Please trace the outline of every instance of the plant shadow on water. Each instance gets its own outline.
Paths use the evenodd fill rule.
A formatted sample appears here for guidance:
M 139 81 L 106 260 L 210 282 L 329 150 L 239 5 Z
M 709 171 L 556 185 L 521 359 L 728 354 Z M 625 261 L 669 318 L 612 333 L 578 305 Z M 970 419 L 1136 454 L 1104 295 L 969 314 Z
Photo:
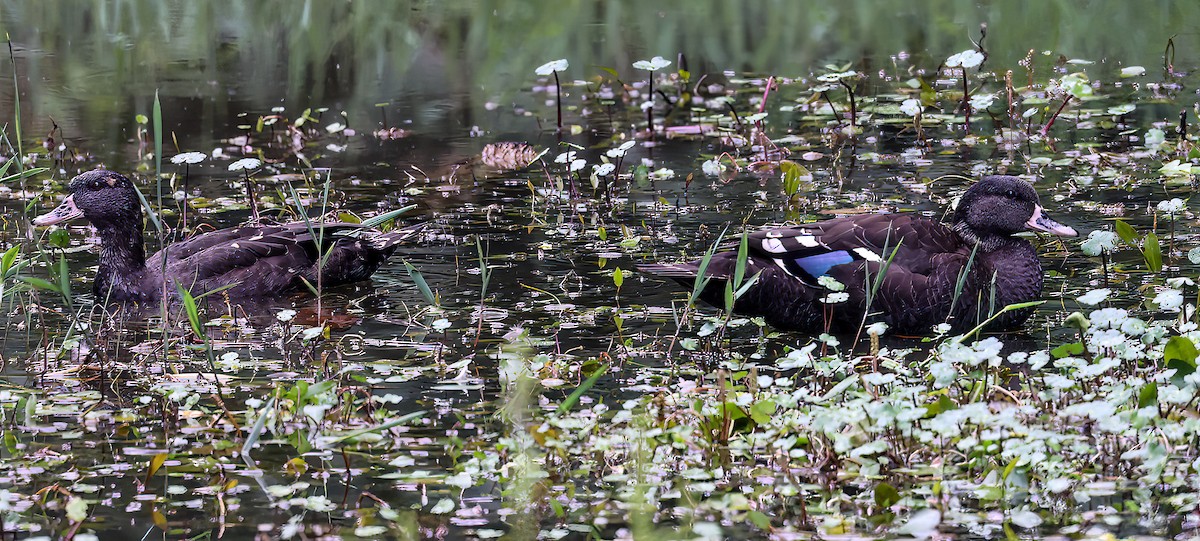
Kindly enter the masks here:
M 6 309 L 0 413 L 0 515 L 14 536 L 121 538 L 701 538 L 1073 537 L 1195 535 L 1200 471 L 1195 270 L 1200 254 L 1189 197 L 1200 152 L 1188 120 L 1196 78 L 1172 52 L 1162 69 L 988 49 L 993 36 L 928 56 L 905 54 L 805 69 L 798 78 L 702 69 L 686 56 L 626 62 L 610 71 L 576 61 L 535 61 L 508 91 L 513 107 L 450 106 L 464 125 L 430 127 L 409 109 L 381 103 L 346 112 L 325 103 L 280 106 L 223 101 L 234 121 L 194 140 L 158 132 L 150 118 L 124 119 L 133 142 L 111 149 L 65 138 L 58 127 L 42 140 L 4 131 L 5 155 L 27 155 L 31 139 L 50 152 L 5 164 L 0 299 Z M 971 180 L 992 173 L 1019 174 L 1034 183 L 1045 206 L 1086 234 L 1079 241 L 1031 236 L 1047 278 L 1041 305 L 1018 333 L 900 337 L 864 328 L 859 336 L 778 332 L 761 321 L 695 303 L 693 292 L 636 270 L 637 264 L 695 259 L 757 227 L 867 213 L 910 212 L 941 220 Z M 240 223 L 256 208 L 266 219 L 365 219 L 416 204 L 402 219 L 434 223 L 367 281 L 255 303 L 214 294 L 141 314 L 112 314 L 89 293 L 97 260 L 86 228 L 32 229 L 27 218 L 54 204 L 70 176 L 101 164 L 131 171 L 165 230 L 148 245 Z M 156 178 L 155 143 L 176 159 Z

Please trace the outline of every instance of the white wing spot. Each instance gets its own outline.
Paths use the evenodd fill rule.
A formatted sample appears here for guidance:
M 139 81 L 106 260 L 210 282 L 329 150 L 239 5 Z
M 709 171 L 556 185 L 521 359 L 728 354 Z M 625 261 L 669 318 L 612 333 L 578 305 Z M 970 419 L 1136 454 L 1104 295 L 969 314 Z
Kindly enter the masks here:
M 774 239 L 777 238 L 782 238 L 783 234 L 781 231 L 774 230 L 765 232 L 765 237 Z
M 232 245 L 231 246 L 236 249 L 240 249 L 240 245 L 238 242 L 234 242 L 230 244 Z
M 857 247 L 859 248 L 854 248 L 854 252 L 865 260 L 873 262 L 881 262 L 882 260 L 879 255 L 864 247 Z
M 779 238 L 768 238 L 763 240 L 762 245 L 763 249 L 771 253 L 785 253 L 787 250 Z
M 820 244 L 814 236 L 810 235 L 800 235 L 795 237 L 795 239 L 801 246 L 808 247 L 816 247 L 820 245 Z

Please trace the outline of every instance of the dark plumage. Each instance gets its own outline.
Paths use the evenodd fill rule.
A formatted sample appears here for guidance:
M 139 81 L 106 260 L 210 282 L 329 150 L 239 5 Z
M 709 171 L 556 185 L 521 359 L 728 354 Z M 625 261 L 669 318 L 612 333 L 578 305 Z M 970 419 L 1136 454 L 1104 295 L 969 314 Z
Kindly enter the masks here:
M 164 291 L 173 296 L 177 283 L 195 295 L 226 286 L 231 298 L 270 298 L 305 288 L 302 278 L 316 286 L 318 250 L 316 242 L 305 223 L 249 225 L 208 232 L 171 245 L 147 258 L 144 253 L 142 208 L 135 188 L 128 178 L 111 171 L 95 170 L 81 174 L 69 183 L 69 196 L 54 210 L 35 219 L 34 225 L 48 225 L 83 217 L 95 227 L 101 240 L 99 263 L 93 289 L 99 299 L 117 302 L 150 302 L 159 300 Z M 400 242 L 419 232 L 420 225 L 385 233 L 351 223 L 327 222 L 313 225 L 318 235 L 323 235 L 325 246 L 332 251 L 322 269 L 321 284 L 329 286 L 365 280 L 396 250 Z
M 746 279 L 760 273 L 757 282 L 735 303 L 734 312 L 762 316 L 776 328 L 813 332 L 851 330 L 862 324 L 867 301 L 868 283 L 876 283 L 880 269 L 884 269 L 883 280 L 873 298 L 866 322 L 884 321 L 892 332 L 903 334 L 927 334 L 938 323 L 948 322 L 957 333 L 970 329 L 1007 305 L 1039 299 L 1044 281 L 1037 254 L 1028 241 L 1011 236 L 1023 230 L 1037 230 L 1065 236 L 1076 236 L 1075 230 L 1044 216 L 1034 188 L 1018 177 L 989 175 L 965 191 L 949 225 L 911 214 L 862 215 L 749 233 Z M 732 277 L 737 264 L 737 251 L 713 254 L 705 275 L 712 277 L 701 298 L 717 306 L 725 306 L 725 281 Z M 691 288 L 701 261 L 683 263 L 641 265 L 639 270 L 669 277 Z M 989 326 L 994 330 L 1019 328 L 1032 313 L 1032 308 L 1005 313 Z M 832 292 L 817 281 L 826 275 L 845 285 L 848 301 L 828 305 L 820 300 Z M 964 285 L 956 302 L 954 293 L 961 275 Z

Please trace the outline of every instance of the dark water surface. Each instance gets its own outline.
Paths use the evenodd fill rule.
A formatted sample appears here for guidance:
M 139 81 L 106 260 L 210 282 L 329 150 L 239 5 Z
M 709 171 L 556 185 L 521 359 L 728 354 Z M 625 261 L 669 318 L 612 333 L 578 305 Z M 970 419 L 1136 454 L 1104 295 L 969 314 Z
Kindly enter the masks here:
M 191 194 L 214 202 L 198 219 L 216 228 L 237 224 L 249 216 L 228 163 L 242 155 L 240 136 L 277 163 L 257 174 L 260 188 L 269 194 L 302 169 L 296 156 L 254 129 L 259 118 L 279 110 L 279 132 L 309 109 L 317 129 L 300 151 L 332 184 L 336 206 L 365 215 L 417 204 L 405 221 L 434 221 L 429 237 L 403 254 L 439 296 L 442 308 L 432 310 L 397 257 L 368 283 L 327 292 L 320 307 L 337 322 L 327 341 L 307 342 L 275 316 L 285 308 L 312 326 L 318 302 L 305 294 L 246 311 L 248 318 L 210 327 L 217 355 L 236 354 L 241 367 L 226 368 L 232 412 L 260 409 L 273 385 L 346 376 L 397 402 L 375 404 L 399 414 L 425 410 L 425 420 L 396 438 L 382 462 L 368 453 L 313 450 L 297 461 L 313 470 L 296 473 L 297 447 L 275 435 L 256 450 L 257 471 L 233 453 L 188 452 L 213 437 L 193 435 L 194 424 L 122 417 L 144 397 L 210 389 L 189 379 L 206 370 L 203 354 L 171 348 L 175 363 L 157 361 L 158 321 L 93 324 L 80 333 L 87 347 L 108 352 L 79 368 L 80 349 L 64 345 L 70 314 L 37 315 L 6 303 L 3 376 L 10 385 L 44 389 L 40 431 L 20 433 L 20 444 L 66 455 L 97 489 L 86 527 L 104 538 L 276 538 L 294 516 L 312 538 L 331 531 L 347 538 L 374 520 L 340 511 L 378 500 L 405 512 L 414 537 L 487 536 L 500 529 L 520 538 L 538 535 L 538 519 L 521 520 L 499 485 L 460 487 L 447 480 L 462 457 L 493 448 L 499 435 L 525 430 L 500 412 L 520 393 L 499 383 L 507 358 L 534 364 L 546 388 L 526 398 L 529 410 L 555 408 L 584 378 L 553 368 L 592 359 L 619 359 L 584 402 L 623 400 L 651 389 L 639 375 L 712 368 L 751 355 L 769 360 L 812 340 L 808 336 L 762 333 L 752 323 L 731 329 L 726 350 L 681 352 L 671 338 L 685 297 L 675 286 L 631 272 L 617 288 L 612 269 L 632 271 L 638 262 L 701 255 L 723 228 L 826 217 L 848 212 L 913 211 L 937 217 L 966 184 L 958 177 L 1002 170 L 1037 175 L 1045 204 L 1061 221 L 1085 232 L 1109 223 L 1094 204 L 1117 206 L 1136 227 L 1153 223 L 1147 207 L 1172 196 L 1187 199 L 1190 187 L 1123 185 L 1053 162 L 1062 156 L 1036 146 L 1007 150 L 989 138 L 1000 123 L 978 120 L 979 144 L 959 145 L 942 129 L 926 154 L 912 155 L 915 134 L 881 124 L 867 129 L 856 145 L 834 150 L 822 143 L 821 128 L 799 110 L 771 112 L 769 134 L 806 139 L 797 149 L 824 154 L 810 164 L 816 178 L 794 208 L 781 203 L 779 171 L 745 172 L 724 181 L 703 175 L 701 163 L 727 149 L 714 138 L 638 140 L 624 162 L 674 170 L 673 179 L 622 179 L 611 202 L 594 196 L 586 177 L 579 180 L 586 202 L 533 197 L 553 185 L 539 166 L 510 173 L 480 162 L 486 144 L 519 140 L 558 155 L 552 98 L 533 69 L 547 61 L 567 57 L 566 120 L 582 129 L 562 135 L 591 163 L 632 135 L 643 116 L 583 99 L 611 66 L 626 84 L 646 80 L 632 61 L 683 53 L 694 76 L 737 89 L 742 112 L 760 88 L 743 77 L 811 78 L 826 64 L 850 63 L 873 78 L 866 94 L 884 95 L 916 65 L 932 72 L 944 57 L 971 47 L 985 21 L 990 64 L 1019 71 L 1027 53 L 1049 74 L 1068 69 L 1058 59 L 1090 59 L 1095 79 L 1111 80 L 1123 66 L 1143 65 L 1160 81 L 1165 45 L 1174 35 L 1174 65 L 1194 69 L 1200 48 L 1198 4 L 1163 2 L 608 2 L 173 2 L 129 1 L 6 4 L 0 8 L 0 27 L 12 38 L 23 145 L 28 149 L 52 137 L 43 173 L 3 194 L 3 243 L 48 244 L 45 231 L 28 228 L 27 216 L 45 211 L 73 174 L 100 165 L 137 175 L 144 193 L 155 192 L 152 136 L 140 135 L 158 92 L 164 126 L 164 173 L 182 173 L 166 160 L 180 152 L 201 151 L 210 157 L 189 170 Z M 1059 134 L 1063 147 L 1085 140 L 1097 149 L 1124 150 L 1157 121 L 1167 132 L 1196 101 L 1194 76 L 1173 87 L 1130 84 L 1096 108 L 1137 101 L 1124 126 L 1075 126 Z M 1099 284 L 1095 261 L 1047 239 L 1039 244 L 1047 270 L 1046 305 L 1009 347 L 1044 348 L 1066 333 L 1058 328 L 1080 291 Z M 71 227 L 71 280 L 77 307 L 88 308 L 94 238 L 80 225 Z M 54 485 L 59 467 L 26 464 L 0 480 L 10 491 L 28 493 Z M 153 390 L 103 363 L 153 373 L 184 371 Z M 168 448 L 171 475 L 142 485 L 150 457 Z M 74 525 L 56 509 L 33 535 L 66 536 Z M 481 312 L 476 235 L 489 255 L 490 278 Z M 11 123 L 18 111 L 12 85 L 0 84 L 0 117 Z M 304 511 L 296 497 L 327 497 L 336 512 Z M 785 86 L 769 105 L 804 103 L 807 96 Z M 161 400 L 163 420 L 195 406 Z M 385 124 L 408 132 L 395 140 L 372 135 Z M 307 483 L 285 497 L 265 487 Z M 19 425 L 18 410 L 6 402 L 6 427 Z M 236 479 L 222 503 L 210 489 Z M 444 497 L 456 501 L 455 511 L 430 511 Z M 51 310 L 63 303 L 45 291 L 38 297 Z M 895 338 L 892 346 L 923 347 L 919 341 Z M 334 122 L 355 133 L 321 133 Z M 697 324 L 679 331 L 682 338 L 697 336 Z M 596 531 L 609 538 L 618 530 L 598 525 Z

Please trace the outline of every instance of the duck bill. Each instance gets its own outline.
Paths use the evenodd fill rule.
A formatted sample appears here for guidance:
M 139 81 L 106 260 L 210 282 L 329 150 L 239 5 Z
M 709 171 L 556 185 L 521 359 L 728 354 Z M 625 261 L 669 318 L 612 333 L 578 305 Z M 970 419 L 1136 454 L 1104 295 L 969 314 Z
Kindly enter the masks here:
M 73 200 L 73 195 L 68 195 L 59 206 L 50 212 L 37 217 L 32 220 L 32 223 L 37 226 L 46 226 L 56 224 L 77 218 L 82 217 L 84 213 L 78 208 Z
M 1036 231 L 1040 231 L 1062 236 L 1066 236 L 1073 237 L 1078 235 L 1075 229 L 1060 223 L 1044 215 L 1042 207 L 1039 205 L 1035 207 L 1034 212 L 1030 219 L 1026 224 L 1027 229 Z

